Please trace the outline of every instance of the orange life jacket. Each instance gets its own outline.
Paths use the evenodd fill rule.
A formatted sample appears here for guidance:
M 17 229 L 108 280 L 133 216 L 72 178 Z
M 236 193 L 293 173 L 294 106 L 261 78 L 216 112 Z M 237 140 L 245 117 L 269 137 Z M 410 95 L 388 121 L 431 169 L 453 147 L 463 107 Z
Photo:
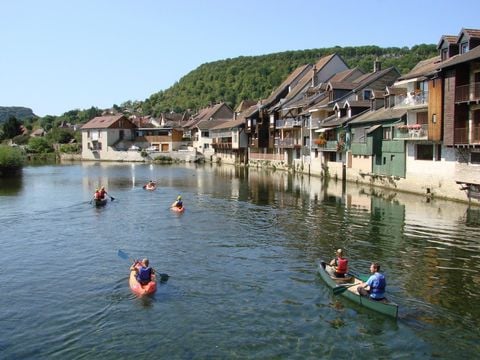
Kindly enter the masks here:
M 336 272 L 340 274 L 346 274 L 348 270 L 348 259 L 339 257 L 338 259 L 337 257 L 337 263 Z

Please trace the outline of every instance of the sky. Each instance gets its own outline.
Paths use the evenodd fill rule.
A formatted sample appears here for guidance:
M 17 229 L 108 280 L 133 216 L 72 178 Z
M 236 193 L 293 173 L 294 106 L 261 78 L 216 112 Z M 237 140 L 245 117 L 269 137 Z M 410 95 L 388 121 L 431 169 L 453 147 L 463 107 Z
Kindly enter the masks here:
M 443 0 L 402 1 L 376 0 L 353 1 L 349 0 L 338 2 L 318 0 L 62 0 L 0 0 L 0 106 L 22 106 L 31 108 L 37 116 L 60 115 L 70 110 L 89 108 L 93 106 L 103 109 L 129 101 L 142 101 L 159 91 L 168 89 L 183 77 L 204 63 L 242 56 L 256 56 L 292 50 L 300 50 L 342 46 L 376 45 L 382 47 L 409 47 L 420 44 L 438 44 L 442 35 L 458 35 L 462 28 L 480 28 L 480 1 L 466 0 L 447 1 Z

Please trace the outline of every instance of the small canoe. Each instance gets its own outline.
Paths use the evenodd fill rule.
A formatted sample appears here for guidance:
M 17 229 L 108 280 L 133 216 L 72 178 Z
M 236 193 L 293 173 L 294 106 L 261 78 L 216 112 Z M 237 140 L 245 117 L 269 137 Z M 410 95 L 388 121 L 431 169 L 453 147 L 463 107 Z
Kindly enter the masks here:
M 185 211 L 185 207 L 183 205 L 181 208 L 174 206 L 170 208 L 172 209 L 171 210 L 175 212 L 181 213 Z
M 398 305 L 386 299 L 379 301 L 372 300 L 367 297 L 360 296 L 357 291 L 357 288 L 363 281 L 352 275 L 347 275 L 352 278 L 347 281 L 341 278 L 336 278 L 332 276 L 333 270 L 331 266 L 322 261 L 319 265 L 318 271 L 323 280 L 327 283 L 327 285 L 333 289 L 341 290 L 345 290 L 338 293 L 352 301 L 365 307 L 396 319 L 398 315 Z M 340 289 L 340 287 L 348 287 L 345 289 Z
M 94 204 L 96 207 L 100 207 L 106 205 L 108 200 L 106 197 L 102 199 L 93 199 L 94 203 Z
M 134 293 L 139 296 L 143 296 L 152 294 L 156 291 L 157 285 L 155 277 L 155 275 L 152 275 L 152 281 L 151 281 L 145 285 L 142 285 L 137 281 L 136 276 L 136 272 L 131 270 L 129 280 L 129 285 L 133 293 Z M 138 268 L 142 265 L 139 264 L 134 265 Z

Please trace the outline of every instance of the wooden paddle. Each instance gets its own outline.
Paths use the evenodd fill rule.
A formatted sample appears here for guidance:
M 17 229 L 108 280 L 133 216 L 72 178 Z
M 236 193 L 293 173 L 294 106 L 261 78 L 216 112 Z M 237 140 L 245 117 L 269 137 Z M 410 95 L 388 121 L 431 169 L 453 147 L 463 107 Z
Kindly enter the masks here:
M 347 274 L 348 276 L 348 274 L 352 275 L 357 278 L 364 282 L 368 281 L 369 275 L 362 275 L 355 272 L 353 272 L 349 270 Z
M 339 285 L 333 288 L 333 293 L 334 295 L 338 295 L 344 292 L 349 288 L 353 286 L 360 285 L 357 283 L 353 283 L 355 284 L 343 285 Z
M 135 260 L 132 258 L 125 252 L 120 249 L 118 251 L 118 256 L 123 259 L 125 260 L 129 260 L 130 262 L 135 263 Z M 164 273 L 158 273 L 161 282 L 166 282 L 170 276 L 168 274 Z M 157 272 L 154 268 L 154 270 L 157 275 Z

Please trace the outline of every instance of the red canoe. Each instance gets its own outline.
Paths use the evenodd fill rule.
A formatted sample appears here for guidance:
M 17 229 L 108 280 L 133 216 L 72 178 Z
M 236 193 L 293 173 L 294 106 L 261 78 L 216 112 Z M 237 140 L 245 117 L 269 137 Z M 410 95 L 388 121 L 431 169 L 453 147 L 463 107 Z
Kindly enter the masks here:
M 135 271 L 131 271 L 130 273 L 129 282 L 130 287 L 133 293 L 134 293 L 139 296 L 149 295 L 154 293 L 156 291 L 157 285 L 155 277 L 155 275 L 152 275 L 152 280 L 148 283 L 146 285 L 142 285 L 137 281 L 136 277 L 136 273 Z M 137 270 L 141 265 L 142 264 L 138 263 L 134 266 L 136 266 Z

